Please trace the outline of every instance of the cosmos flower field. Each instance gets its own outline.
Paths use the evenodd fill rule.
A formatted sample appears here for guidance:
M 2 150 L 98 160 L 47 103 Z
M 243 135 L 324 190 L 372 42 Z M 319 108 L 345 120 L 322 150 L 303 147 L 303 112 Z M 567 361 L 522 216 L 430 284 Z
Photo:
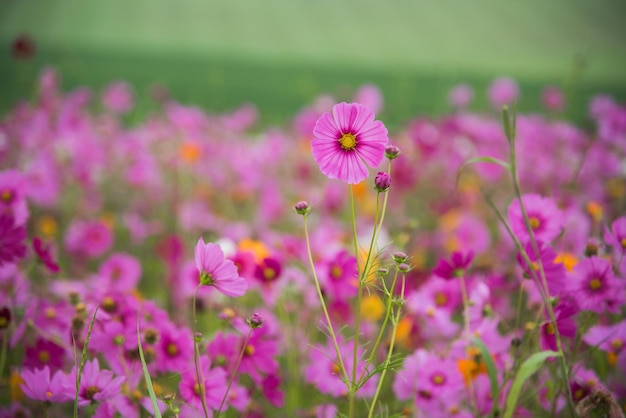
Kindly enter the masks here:
M 322 95 L 279 126 L 265 126 L 253 104 L 225 113 L 212 113 L 157 93 L 158 111 L 131 124 L 126 116 L 136 103 L 132 87 L 119 80 L 100 92 L 83 88 L 61 92 L 58 74 L 49 68 L 40 75 L 35 99 L 18 104 L 0 120 L 0 417 L 495 417 L 624 417 L 626 391 L 626 107 L 600 92 L 590 100 L 586 127 L 564 119 L 565 96 L 557 87 L 546 87 L 541 111 L 517 113 L 514 103 L 521 93 L 513 79 L 500 78 L 482 93 L 462 84 L 449 93 L 450 112 L 437 117 L 416 116 L 400 126 L 388 126 L 379 117 L 385 101 L 377 86 L 364 85 L 349 99 Z M 487 93 L 493 109 L 479 112 L 471 110 L 472 96 Z

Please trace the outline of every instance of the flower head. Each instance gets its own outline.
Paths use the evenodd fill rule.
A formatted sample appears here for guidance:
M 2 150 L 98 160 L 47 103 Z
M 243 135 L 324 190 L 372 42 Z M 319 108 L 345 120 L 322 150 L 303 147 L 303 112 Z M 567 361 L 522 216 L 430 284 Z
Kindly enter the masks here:
M 0 214 L 0 266 L 6 263 L 11 263 L 23 258 L 26 254 L 26 248 L 24 241 L 26 238 L 27 232 L 24 226 L 15 225 L 13 217 L 5 214 Z
M 374 120 L 374 113 L 367 107 L 361 104 L 344 102 L 334 105 L 331 113 L 324 113 L 317 122 L 313 131 L 312 150 L 313 156 L 323 173 L 330 178 L 338 179 L 351 184 L 357 184 L 366 178 L 368 174 L 367 166 L 374 168 L 380 164 L 385 154 L 385 146 L 388 141 L 387 130 L 381 121 Z
M 224 254 L 221 248 L 218 244 L 210 243 L 205 244 L 202 238 L 200 238 L 195 248 L 195 258 L 196 266 L 200 275 L 200 280 L 202 284 L 216 287 L 221 292 L 228 296 L 235 297 L 242 296 L 246 291 L 247 287 L 247 283 L 245 279 L 239 276 L 237 268 L 231 259 L 224 259 Z
M 553 200 L 536 194 L 524 194 L 522 199 L 529 221 L 530 226 L 536 239 L 548 243 L 550 242 L 560 234 L 563 224 L 563 215 Z M 509 207 L 508 214 L 513 232 L 523 241 L 527 241 L 529 237 L 519 200 L 515 199 Z
M 568 283 L 568 289 L 572 296 L 578 303 L 582 310 L 588 310 L 599 313 L 603 313 L 606 310 L 610 312 L 618 312 L 621 304 L 625 302 L 623 287 L 621 283 L 615 278 L 610 262 L 597 256 L 593 256 L 582 261 L 575 266 Z

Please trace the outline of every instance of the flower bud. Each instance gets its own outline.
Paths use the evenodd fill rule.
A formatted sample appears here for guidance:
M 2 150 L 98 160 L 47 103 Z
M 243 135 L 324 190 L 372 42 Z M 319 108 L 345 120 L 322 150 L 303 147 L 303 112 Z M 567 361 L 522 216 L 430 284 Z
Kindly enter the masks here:
M 394 261 L 395 262 L 399 264 L 401 263 L 405 263 L 408 259 L 408 257 L 406 253 L 402 252 L 394 252 L 396 253 L 392 254 L 392 258 Z
M 400 263 L 398 266 L 398 270 L 403 273 L 405 273 L 409 271 L 410 270 L 410 266 L 408 264 L 404 263 Z
M 374 187 L 376 191 L 380 193 L 388 190 L 391 184 L 391 179 L 390 175 L 386 172 L 385 172 L 380 171 L 376 176 L 374 182 Z
M 304 201 L 299 201 L 294 207 L 295 211 L 299 214 L 305 216 L 311 211 L 311 208 L 308 202 Z
M 254 329 L 262 327 L 264 320 L 261 315 L 257 313 L 253 313 L 250 317 L 248 317 L 246 321 L 250 327 Z
M 400 150 L 397 146 L 393 145 L 387 145 L 385 148 L 385 156 L 390 160 L 392 160 L 396 158 L 400 155 Z

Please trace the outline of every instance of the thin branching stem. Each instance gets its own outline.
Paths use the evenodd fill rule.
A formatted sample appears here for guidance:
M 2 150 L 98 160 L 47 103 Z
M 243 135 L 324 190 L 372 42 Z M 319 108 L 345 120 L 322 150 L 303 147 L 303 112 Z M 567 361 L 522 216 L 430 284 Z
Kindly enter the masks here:
M 231 387 L 240 365 L 244 354 L 246 350 L 253 328 L 250 328 L 245 338 L 241 349 L 239 355 L 237 362 L 233 371 L 232 372 L 228 382 L 226 391 L 218 409 L 216 415 L 219 417 L 222 409 Z
M 203 373 L 198 363 L 199 359 L 199 348 L 197 338 L 197 312 L 196 302 L 198 293 L 200 289 L 203 285 L 199 284 L 196 289 L 193 295 L 192 302 L 192 312 L 194 328 L 193 340 L 194 342 L 194 364 L 196 376 L 197 381 L 199 390 L 199 394 L 205 418 L 209 417 L 208 411 L 206 403 L 206 390 Z

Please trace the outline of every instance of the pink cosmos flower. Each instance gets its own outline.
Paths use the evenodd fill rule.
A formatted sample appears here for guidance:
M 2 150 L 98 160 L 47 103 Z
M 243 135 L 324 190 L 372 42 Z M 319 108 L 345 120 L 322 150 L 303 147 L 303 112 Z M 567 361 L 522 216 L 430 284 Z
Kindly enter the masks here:
M 341 250 L 324 266 L 327 274 L 320 274 L 320 280 L 324 289 L 333 300 L 345 300 L 356 295 L 358 291 L 357 262 L 355 257 L 345 250 Z
M 506 77 L 501 77 L 496 79 L 495 79 L 489 87 L 488 92 L 489 100 L 493 107 L 499 110 L 504 105 L 511 105 L 519 98 L 519 88 L 516 82 L 512 78 Z
M 247 291 L 247 281 L 238 275 L 237 268 L 231 259 L 224 259 L 224 254 L 221 248 L 218 244 L 210 243 L 204 243 L 203 238 L 200 238 L 195 248 L 195 262 L 200 275 L 200 281 L 204 284 L 216 287 L 219 291 L 228 296 L 235 297 L 242 296 Z
M 614 221 L 611 225 L 611 231 L 607 226 L 604 233 L 604 241 L 609 245 L 613 246 L 617 254 L 621 254 L 626 257 L 626 216 L 622 216 Z
M 554 86 L 546 86 L 542 92 L 541 98 L 543 106 L 548 110 L 558 112 L 563 110 L 565 106 L 565 97 L 562 91 L 558 87 Z
M 85 363 L 83 370 L 79 391 L 78 405 L 83 407 L 96 402 L 110 400 L 118 395 L 121 390 L 121 386 L 126 377 L 116 377 L 112 371 L 108 370 L 101 370 L 98 360 L 94 359 Z M 73 399 L 74 394 L 77 370 L 73 368 L 66 381 L 66 390 L 70 391 Z
M 474 95 L 473 88 L 468 84 L 460 84 L 456 86 L 449 92 L 448 99 L 449 104 L 454 108 L 458 109 L 462 109 L 468 106 L 472 100 Z
M 568 290 L 582 310 L 588 310 L 599 313 L 606 311 L 617 313 L 620 309 L 620 305 L 626 302 L 626 297 L 623 284 L 614 276 L 611 263 L 605 259 L 595 256 L 582 260 L 575 266 L 569 278 L 568 285 Z
M 134 290 L 140 278 L 142 270 L 141 265 L 137 259 L 130 255 L 122 253 L 115 253 L 102 264 L 99 271 L 100 286 L 104 289 L 113 289 L 121 292 Z
M 26 252 L 26 247 L 24 243 L 27 234 L 26 227 L 14 224 L 14 220 L 12 216 L 4 214 L 0 214 L 0 266 L 17 261 L 25 256 Z
M 547 285 L 550 296 L 558 296 L 563 290 L 566 277 L 566 270 L 562 263 L 556 263 L 557 253 L 549 246 L 538 240 L 537 245 L 539 252 L 539 258 L 543 267 Z M 531 263 L 530 267 L 527 265 L 521 254 L 518 253 L 517 260 L 524 270 L 524 276 L 531 278 L 535 275 L 542 285 L 541 278 L 540 267 L 538 263 L 538 258 L 531 243 L 529 241 L 525 247 L 525 251 Z
M 220 405 L 223 398 L 226 392 L 227 382 L 227 376 L 225 371 L 219 367 L 211 369 L 208 357 L 201 357 L 198 366 L 201 371 L 201 375 L 204 380 L 204 384 L 206 404 L 208 409 L 217 409 Z M 181 397 L 186 403 L 202 412 L 202 402 L 200 392 L 200 386 L 197 377 L 195 367 L 191 364 L 184 368 L 185 371 L 181 374 L 181 379 L 179 387 Z
M 116 81 L 107 86 L 102 96 L 102 102 L 103 106 L 112 112 L 122 114 L 127 112 L 132 109 L 134 102 L 133 92 L 130 86 L 126 82 Z
M 102 255 L 112 246 L 114 239 L 112 230 L 102 221 L 97 220 L 91 221 L 85 221 L 75 220 L 69 227 L 66 234 L 65 241 L 66 248 L 71 252 L 90 257 L 97 257 Z
M 440 259 L 437 265 L 433 270 L 433 274 L 441 278 L 448 280 L 461 277 L 466 274 L 466 272 L 474 257 L 474 252 L 470 250 L 466 252 L 455 252 L 453 253 L 450 261 L 444 259 Z
M 542 197 L 536 194 L 526 194 L 521 197 L 526 210 L 530 225 L 533 231 L 535 238 L 546 243 L 550 242 L 560 234 L 563 224 L 563 217 L 562 213 L 552 199 Z M 528 233 L 518 199 L 515 199 L 509 207 L 508 214 L 512 229 L 517 236 L 523 242 L 529 239 Z
M 23 382 L 21 386 L 23 393 L 29 398 L 35 400 L 49 402 L 63 402 L 68 401 L 74 398 L 73 393 L 65 389 L 65 382 L 68 378 L 62 371 L 58 371 L 51 377 L 50 367 L 46 366 L 42 369 L 24 370 L 21 374 L 21 378 Z
M 42 239 L 38 237 L 33 237 L 33 248 L 39 259 L 48 270 L 53 273 L 58 273 L 60 270 L 59 266 L 56 261 L 56 257 L 54 254 L 54 249 L 53 244 L 46 244 Z
M 317 122 L 313 131 L 312 149 L 313 157 L 319 165 L 322 172 L 329 178 L 338 179 L 351 184 L 357 184 L 368 176 L 367 166 L 374 168 L 380 164 L 384 157 L 384 148 L 388 141 L 387 130 L 381 121 L 374 120 L 374 113 L 367 107 L 361 104 L 344 102 L 334 105 L 331 113 L 324 113 Z

